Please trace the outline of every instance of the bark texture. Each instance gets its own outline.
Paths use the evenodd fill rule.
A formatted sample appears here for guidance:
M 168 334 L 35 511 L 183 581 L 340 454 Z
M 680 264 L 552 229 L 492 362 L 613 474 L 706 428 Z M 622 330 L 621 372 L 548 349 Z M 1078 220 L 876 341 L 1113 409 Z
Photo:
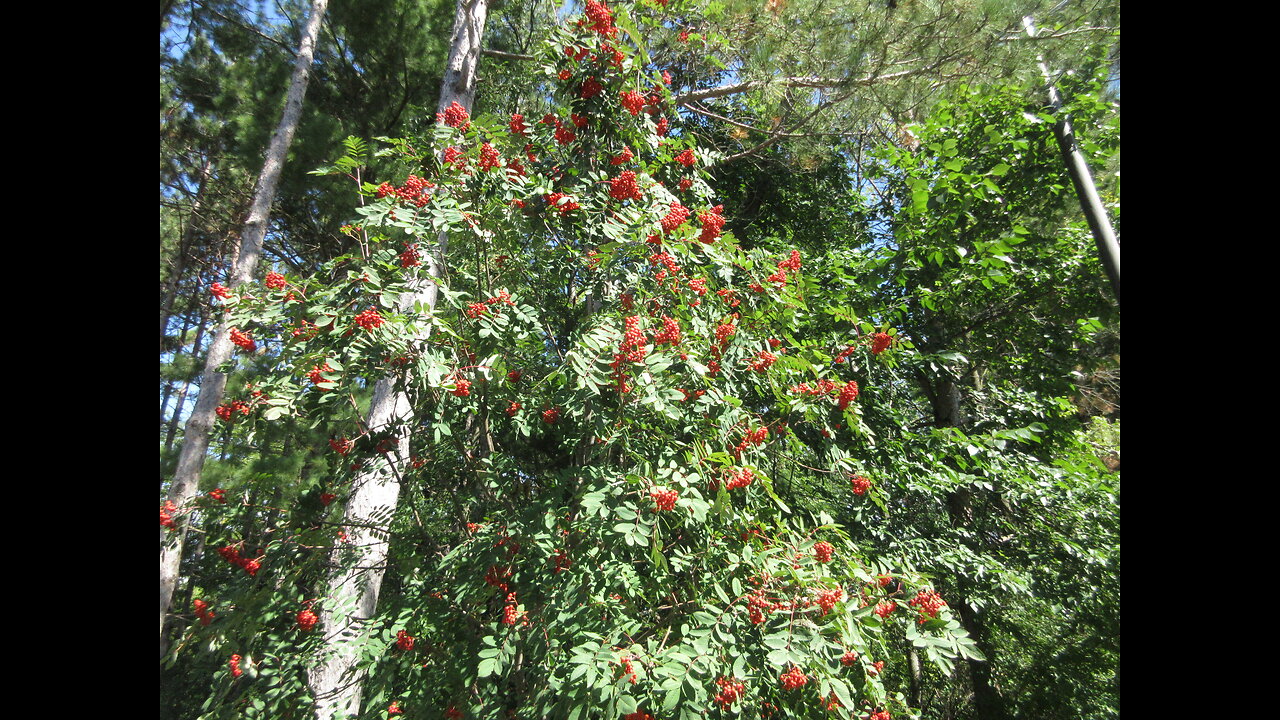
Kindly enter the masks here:
M 233 264 L 230 287 L 234 288 L 251 279 L 259 261 L 270 210 L 288 149 L 298 124 L 320 26 L 329 0 L 313 0 L 309 17 L 302 36 L 282 117 L 269 144 L 263 169 L 256 183 L 253 202 L 242 232 L 236 260 Z M 232 347 L 226 322 L 221 320 L 208 350 L 197 402 L 185 428 L 183 445 L 167 499 L 182 511 L 196 495 L 207 451 L 216 408 L 224 397 L 226 376 L 215 370 L 232 357 Z M 160 575 L 160 655 L 167 653 L 165 623 L 176 585 L 187 528 L 184 514 L 179 514 L 173 531 L 161 530 Z
M 360 664 L 365 625 L 375 615 L 388 554 L 387 528 L 395 510 L 401 489 L 399 471 L 409 458 L 409 433 L 414 421 L 410 400 L 390 377 L 377 381 L 365 428 L 372 433 L 392 429 L 397 435 L 396 452 L 371 464 L 368 471 L 358 476 L 343 513 L 351 542 L 335 549 L 324 599 L 319 607 L 319 623 L 326 642 L 308 672 L 308 684 L 313 694 L 317 720 L 355 717 L 360 713 L 362 684 L 366 671 Z M 478 65 L 489 0 L 458 0 L 450 48 L 437 109 L 441 113 L 455 101 L 470 111 L 474 100 Z M 428 277 L 402 299 L 401 311 L 410 311 L 417 302 L 433 310 L 439 293 L 435 280 L 443 275 L 447 236 L 442 234 L 428 254 Z

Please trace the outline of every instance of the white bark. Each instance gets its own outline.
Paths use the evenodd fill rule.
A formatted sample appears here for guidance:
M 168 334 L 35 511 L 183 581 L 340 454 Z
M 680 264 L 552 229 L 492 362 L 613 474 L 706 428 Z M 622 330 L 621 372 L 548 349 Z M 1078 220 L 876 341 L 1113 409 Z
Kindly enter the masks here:
M 412 410 L 405 394 L 395 388 L 392 378 L 377 381 L 366 425 L 371 433 L 391 427 L 398 436 L 396 457 L 379 459 L 357 477 L 344 511 L 344 523 L 350 526 L 349 543 L 335 549 L 331 557 L 332 567 L 325 598 L 319 607 L 320 627 L 327 642 L 308 671 L 308 682 L 314 698 L 317 720 L 357 716 L 360 712 L 362 683 L 366 670 L 359 665 L 366 621 L 374 616 L 387 561 L 388 541 L 386 531 L 396 507 L 400 491 L 399 471 L 409 456 L 409 433 L 413 425 Z M 455 101 L 470 111 L 474 100 L 477 69 L 489 0 L 458 0 L 450 47 L 437 111 L 441 113 Z M 401 310 L 409 310 L 418 302 L 433 310 L 439 293 L 434 279 L 442 276 L 447 237 L 442 234 L 428 256 L 428 276 L 403 298 Z
M 329 0 L 314 0 L 301 41 L 283 113 L 268 148 L 264 165 L 256 184 L 253 203 L 242 231 L 240 243 L 229 286 L 234 288 L 252 278 L 260 257 L 270 210 L 288 149 L 298 124 L 320 26 Z M 212 340 L 207 356 L 198 399 L 185 428 L 183 445 L 168 499 L 182 510 L 196 497 L 216 408 L 222 402 L 227 377 L 215 370 L 232 357 L 229 329 L 222 320 Z M 165 623 L 177 580 L 187 526 L 183 516 L 179 516 L 173 531 L 161 530 L 160 575 L 160 647 L 162 657 L 167 650 Z

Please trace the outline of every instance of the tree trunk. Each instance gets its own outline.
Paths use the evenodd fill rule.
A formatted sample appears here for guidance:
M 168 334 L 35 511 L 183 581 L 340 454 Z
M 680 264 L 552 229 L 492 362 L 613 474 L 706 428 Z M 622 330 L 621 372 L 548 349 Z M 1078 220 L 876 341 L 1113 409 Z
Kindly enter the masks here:
M 199 183 L 195 195 L 188 220 L 184 223 L 172 271 L 160 310 L 160 351 L 164 351 L 164 341 L 178 287 L 186 265 L 187 256 L 197 216 L 199 212 L 203 195 L 212 171 L 212 161 L 207 157 L 201 170 Z
M 320 25 L 326 10 L 328 0 L 314 0 L 300 45 L 281 120 L 270 142 L 263 169 L 257 181 L 253 203 L 243 228 L 237 258 L 233 266 L 230 286 L 234 288 L 250 279 L 256 269 L 273 199 L 288 149 L 299 121 Z M 229 329 L 221 319 L 207 355 L 198 399 L 186 427 L 182 449 L 168 499 L 181 510 L 196 496 L 207 450 L 216 407 L 223 399 L 227 377 L 215 370 L 232 357 Z M 176 528 L 168 533 L 161 528 L 160 579 L 160 633 L 161 657 L 167 652 L 164 627 L 177 578 L 187 526 L 184 513 L 175 518 Z
M 969 604 L 969 589 L 964 579 L 958 579 L 955 592 L 948 595 L 948 603 L 956 610 L 957 618 L 988 661 L 967 660 L 966 664 L 970 674 L 978 720 L 1007 720 L 1009 716 L 1005 700 L 999 689 L 992 681 L 990 662 L 992 650 L 987 640 L 986 626 L 981 615 Z M 930 399 L 936 427 L 963 427 L 960 387 L 956 381 L 942 375 L 934 381 L 931 389 L 925 388 Z M 951 493 L 947 499 L 949 518 L 954 527 L 967 527 L 973 524 L 972 494 L 968 487 L 962 487 Z
M 358 667 L 360 642 L 366 622 L 375 615 L 388 552 L 387 528 L 401 492 L 399 469 L 408 463 L 412 411 L 408 397 L 395 387 L 394 379 L 385 378 L 376 382 L 366 425 L 368 432 L 394 431 L 397 438 L 396 453 L 378 458 L 357 477 L 343 513 L 349 541 L 334 549 L 325 597 L 319 605 L 320 627 L 326 642 L 308 672 L 308 684 L 315 700 L 315 713 L 318 720 L 359 715 L 364 671 Z M 441 113 L 455 101 L 470 111 L 474 100 L 476 75 L 489 0 L 458 0 L 448 59 L 438 104 Z M 433 279 L 443 276 L 447 236 L 442 234 L 428 256 L 428 275 L 402 299 L 401 309 L 408 312 L 417 301 L 430 310 L 436 305 L 438 289 Z

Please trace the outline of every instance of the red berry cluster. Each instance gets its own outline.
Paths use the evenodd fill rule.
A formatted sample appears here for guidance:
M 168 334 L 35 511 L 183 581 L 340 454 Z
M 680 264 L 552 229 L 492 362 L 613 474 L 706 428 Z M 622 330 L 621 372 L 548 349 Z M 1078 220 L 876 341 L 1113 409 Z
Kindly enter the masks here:
M 817 602 L 824 614 L 830 613 L 836 604 L 843 599 L 844 593 L 842 587 L 828 590 L 822 590 L 817 593 Z
M 583 99 L 589 99 L 598 95 L 603 91 L 603 85 L 593 76 L 589 76 L 583 82 L 580 88 L 579 97 Z
M 268 272 L 265 278 L 265 285 L 268 289 L 275 290 L 283 289 L 287 283 L 285 276 L 275 272 Z
M 388 706 L 387 710 L 389 717 L 395 715 L 403 714 L 403 711 L 400 707 L 398 701 L 394 701 Z
M 572 142 L 576 139 L 576 134 L 567 126 L 563 124 L 557 118 L 556 123 L 556 128 L 554 133 L 554 137 L 557 142 L 562 145 L 566 145 Z M 584 92 L 587 86 L 584 83 Z
M 637 116 L 645 104 L 645 99 L 639 92 L 632 91 L 621 92 L 620 101 L 623 107 L 633 116 Z
M 209 492 L 208 495 L 211 499 L 218 501 L 220 503 L 225 504 L 226 501 L 225 492 L 222 488 L 217 488 Z
M 833 556 L 834 548 L 829 542 L 821 541 L 814 545 L 814 555 L 817 561 L 821 563 L 825 563 L 830 562 Z
M 675 262 L 673 257 L 668 253 L 664 251 L 655 254 L 649 257 L 650 264 L 657 265 L 662 265 L 665 269 L 657 272 L 655 276 L 659 283 L 666 278 L 668 272 L 675 274 L 680 272 L 680 267 Z
M 354 442 L 344 437 L 340 438 L 331 438 L 329 442 L 332 449 L 339 454 L 344 456 L 350 452 L 354 446 Z
M 230 332 L 231 342 L 240 347 L 247 352 L 254 352 L 256 349 L 256 344 L 250 336 L 237 328 L 232 328 Z
M 160 526 L 173 529 L 174 525 L 173 515 L 177 514 L 177 508 L 173 502 L 166 500 L 160 511 Z
M 736 334 L 737 328 L 733 323 L 724 323 L 716 327 L 715 334 L 715 340 L 714 344 L 721 352 L 727 346 L 728 340 Z
M 450 392 L 457 397 L 465 397 L 470 396 L 471 393 L 470 388 L 473 382 L 459 377 L 455 379 L 455 388 Z
M 232 296 L 230 290 L 217 282 L 214 282 L 211 286 L 210 290 L 213 295 L 221 299 L 228 299 Z
M 240 400 L 236 400 L 231 403 L 220 406 L 215 409 L 215 414 L 223 421 L 230 422 L 233 417 L 234 412 L 239 412 L 245 416 L 251 414 L 251 406 L 245 402 Z
M 891 720 L 890 713 L 886 710 L 880 710 L 870 714 L 866 718 L 866 720 Z
M 652 339 L 655 346 L 657 345 L 666 344 L 674 346 L 681 342 L 681 331 L 678 322 L 669 316 L 662 316 L 663 327 L 661 331 L 653 335 Z
M 918 622 L 922 624 L 930 618 L 936 617 L 942 608 L 947 605 L 936 591 L 928 590 L 920 590 L 914 599 L 910 600 L 908 604 L 916 608 L 920 614 Z
M 410 651 L 414 648 L 415 639 L 404 630 L 398 630 L 396 638 L 397 636 L 396 644 L 399 649 L 405 651 Z
M 610 159 L 610 163 L 615 166 L 623 164 L 631 160 L 634 156 L 629 147 L 624 146 L 622 153 Z
M 819 395 L 827 395 L 836 391 L 837 385 L 829 379 L 823 378 L 812 387 L 806 383 L 802 383 L 791 388 L 791 392 L 816 396 Z
M 453 146 L 449 146 L 444 150 L 442 161 L 444 165 L 452 165 L 456 163 L 459 167 L 465 166 L 466 162 L 463 151 L 459 148 Z
M 847 667 L 852 666 L 857 660 L 858 656 L 856 652 L 852 651 L 846 651 L 841 657 L 841 663 Z
M 383 182 L 378 188 L 375 194 L 376 198 L 380 199 L 391 195 L 403 202 L 412 204 L 417 207 L 424 207 L 430 199 L 429 191 L 437 185 L 415 175 L 410 174 L 402 186 L 396 187 L 387 182 Z M 456 148 L 450 148 L 445 151 L 445 163 L 449 164 L 463 153 Z
M 767 281 L 782 284 L 786 283 L 787 275 L 787 271 L 798 272 L 801 267 L 801 257 L 797 250 L 793 249 L 789 258 L 778 263 L 777 266 L 778 270 L 766 278 Z
M 853 494 L 861 496 L 865 494 L 871 487 L 871 482 L 868 478 L 858 475 L 851 474 L 851 482 Z
M 317 366 L 308 372 L 308 377 L 314 385 L 327 381 L 322 377 L 322 373 L 332 373 L 333 369 L 326 362 L 319 366 Z M 321 388 L 322 392 L 328 390 L 328 388 Z
M 688 148 L 674 158 L 675 161 L 687 167 L 693 166 L 696 162 L 696 160 L 692 149 Z
M 656 134 L 661 137 L 666 136 L 670 126 L 667 118 L 665 117 L 660 118 L 656 128 Z
M 319 498 L 323 506 L 327 506 L 331 504 L 334 499 L 336 499 L 336 495 L 332 493 L 322 493 Z
M 664 234 L 669 234 L 674 230 L 686 222 L 689 216 L 689 210 L 677 202 L 672 202 L 669 209 L 668 213 L 661 219 L 660 224 Z
M 623 720 L 655 720 L 653 715 L 637 710 L 636 712 L 630 713 L 623 716 Z
M 734 449 L 734 453 L 735 457 L 740 457 L 742 452 L 751 446 L 765 443 L 768 439 L 769 431 L 768 427 L 762 427 L 755 430 L 748 430 L 744 437 Z
M 737 472 L 730 472 L 730 476 L 725 485 L 727 490 L 733 490 L 747 487 L 754 480 L 754 474 L 749 468 L 742 468 Z
M 769 613 L 780 608 L 782 604 L 770 600 L 764 595 L 763 590 L 757 590 L 756 592 L 748 596 L 748 613 L 750 621 L 754 624 L 759 624 L 765 621 Z
M 627 676 L 629 684 L 637 684 L 637 676 L 632 664 L 632 659 L 630 655 L 624 653 L 619 660 L 620 668 L 622 672 L 618 677 Z
M 469 127 L 469 115 L 467 110 L 455 101 L 442 113 L 437 113 L 437 121 L 441 122 L 450 127 L 459 128 L 465 132 Z
M 386 321 L 378 312 L 375 308 L 369 308 L 356 316 L 354 320 L 356 324 L 367 331 L 370 331 L 379 327 Z
M 834 363 L 839 363 L 844 361 L 844 360 L 855 352 L 857 346 L 850 345 L 844 350 L 839 353 L 835 359 Z
M 617 31 L 613 24 L 613 16 L 611 11 L 604 2 L 599 2 L 595 0 L 587 0 L 585 9 L 586 19 L 579 21 L 589 29 L 603 36 L 610 37 L 616 37 Z
M 626 200 L 631 199 L 638 200 L 642 199 L 642 195 L 636 181 L 636 174 L 632 171 L 624 171 L 618 177 L 611 180 L 609 193 L 612 198 L 619 200 Z
M 557 574 L 562 571 L 571 568 L 573 563 L 569 557 L 567 551 L 563 549 L 557 549 L 551 559 L 553 566 L 552 574 Z
M 878 332 L 871 335 L 872 346 L 871 349 L 872 354 L 877 355 L 883 352 L 890 347 L 893 342 L 893 337 L 883 332 Z
M 209 625 L 215 616 L 215 613 L 209 609 L 209 604 L 203 600 L 199 599 L 194 599 L 193 604 L 196 617 L 200 620 L 201 624 L 205 626 Z
M 510 417 L 514 417 L 518 412 L 522 406 L 519 402 L 511 401 L 510 405 L 504 412 Z
M 706 213 L 698 213 L 698 220 L 703 226 L 703 232 L 698 239 L 707 245 L 714 242 L 721 234 L 721 230 L 724 226 L 724 205 L 717 205 Z
M 653 487 L 650 492 L 656 504 L 656 511 L 668 511 L 673 510 L 678 499 L 678 493 L 675 489 L 671 489 L 662 487 Z
M 808 679 L 798 666 L 793 666 L 791 669 L 781 675 L 781 683 L 784 690 L 792 690 L 797 689 L 807 684 Z
M 520 114 L 512 114 L 509 126 L 510 131 L 514 134 L 522 136 L 527 136 L 527 132 L 530 128 L 525 122 L 524 116 Z
M 501 166 L 501 160 L 498 151 L 489 142 L 484 142 L 481 147 L 480 153 L 480 157 L 478 165 L 480 170 L 484 171 Z
M 776 362 L 778 356 L 773 353 L 768 351 L 761 351 L 756 354 L 756 359 L 751 362 L 750 366 L 750 370 L 760 372 L 764 372 Z
M 487 584 L 496 588 L 504 592 L 509 592 L 509 586 L 506 581 L 512 576 L 512 569 L 508 566 L 493 565 L 486 573 L 484 580 Z
M 745 690 L 745 684 L 733 677 L 722 677 L 717 680 L 718 692 L 714 699 L 725 710 L 729 709 L 732 704 L 739 701 L 743 698 Z
M 867 674 L 872 677 L 877 676 L 883 669 L 885 662 L 883 661 L 877 661 L 870 667 L 866 669 Z
M 844 410 L 857 398 L 859 391 L 858 383 L 850 381 L 841 388 L 838 398 L 838 409 Z
M 233 654 L 230 658 L 229 665 L 233 678 L 239 678 L 243 673 L 240 667 L 240 663 L 242 659 L 242 656 L 238 654 Z
M 405 250 L 399 256 L 399 264 L 404 268 L 415 267 L 421 265 L 421 257 L 419 253 L 417 244 L 406 242 L 404 244 Z
M 226 560 L 230 563 L 240 567 L 251 576 L 255 576 L 261 566 L 260 562 L 254 559 L 248 559 L 240 556 L 238 545 L 228 545 L 219 548 L 217 552 Z
M 545 423 L 550 424 L 556 424 L 560 416 L 560 411 L 556 408 L 553 408 L 546 410 L 542 413 L 542 417 Z
M 679 402 L 685 402 L 692 398 L 700 397 L 705 394 L 705 390 L 690 391 L 684 388 L 675 388 L 684 394 L 684 398 Z
M 502 623 L 511 627 L 522 620 L 524 625 L 529 625 L 529 621 L 526 613 L 518 612 L 517 607 L 517 598 L 515 592 L 509 592 L 506 599 L 508 603 L 504 606 Z
M 455 706 L 451 705 L 445 712 L 445 716 L 447 720 L 462 720 L 464 714 Z
M 296 618 L 297 626 L 304 632 L 308 632 L 315 626 L 318 621 L 317 615 L 308 607 L 298 612 Z
M 882 619 L 885 619 L 897 609 L 897 602 L 891 600 L 887 600 L 877 604 L 874 613 Z
M 572 198 L 564 193 L 558 192 L 543 196 L 547 204 L 556 208 L 563 215 L 573 210 L 580 209 L 580 205 L 572 200 Z

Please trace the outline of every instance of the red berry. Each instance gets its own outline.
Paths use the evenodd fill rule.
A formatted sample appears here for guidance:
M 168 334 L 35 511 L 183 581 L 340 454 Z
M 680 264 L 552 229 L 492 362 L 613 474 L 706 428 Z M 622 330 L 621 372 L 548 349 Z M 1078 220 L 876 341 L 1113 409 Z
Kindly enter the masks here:
M 823 541 L 815 544 L 814 549 L 814 555 L 818 562 L 825 563 L 830 562 L 832 558 L 834 549 L 830 543 Z
M 780 677 L 783 689 L 788 690 L 798 689 L 808 683 L 808 679 L 798 666 L 794 666 Z
M 415 639 L 404 630 L 400 630 L 397 634 L 397 639 L 396 644 L 398 648 L 404 651 L 410 651 L 414 648 Z
M 318 621 L 318 617 L 308 608 L 300 611 L 296 617 L 296 621 L 299 628 L 304 632 L 309 632 L 315 625 Z
M 673 510 L 678 499 L 678 491 L 662 487 L 655 487 L 650 490 L 652 498 L 655 500 L 657 511 L 668 511 Z

